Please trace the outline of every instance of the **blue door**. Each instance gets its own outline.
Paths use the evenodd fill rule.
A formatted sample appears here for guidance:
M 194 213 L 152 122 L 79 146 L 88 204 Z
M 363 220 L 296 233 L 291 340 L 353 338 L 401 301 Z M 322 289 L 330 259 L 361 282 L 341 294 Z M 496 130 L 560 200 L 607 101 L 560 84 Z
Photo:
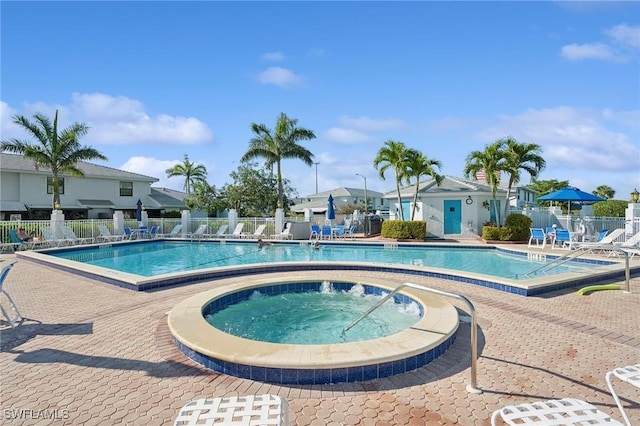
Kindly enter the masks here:
M 490 218 L 491 222 L 496 223 L 497 223 L 496 210 L 494 207 L 494 201 L 490 199 Z M 498 213 L 499 212 L 501 216 L 503 213 L 500 209 L 500 200 L 496 200 Z M 504 217 L 500 219 L 504 220 Z
M 410 206 L 411 202 L 409 201 L 402 201 L 403 216 L 403 220 L 410 220 L 411 216 L 411 210 Z
M 461 200 L 444 200 L 444 234 L 461 234 Z

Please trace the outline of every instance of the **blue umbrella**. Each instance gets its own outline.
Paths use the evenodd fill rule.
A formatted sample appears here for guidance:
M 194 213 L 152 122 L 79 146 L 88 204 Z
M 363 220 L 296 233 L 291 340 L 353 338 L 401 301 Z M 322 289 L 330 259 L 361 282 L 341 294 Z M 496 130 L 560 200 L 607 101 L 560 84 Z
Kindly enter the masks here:
M 537 198 L 540 201 L 549 201 L 568 202 L 569 204 L 568 209 L 569 215 L 571 211 L 571 202 L 574 202 L 582 204 L 588 204 L 600 201 L 604 201 L 604 199 L 598 196 L 582 191 L 575 187 L 569 187 L 569 186 Z
M 326 216 L 328 220 L 335 220 L 335 208 L 332 195 L 330 193 L 328 200 L 328 206 Z
M 141 222 L 142 220 L 142 203 L 140 199 L 138 199 L 137 203 L 136 218 L 138 222 Z

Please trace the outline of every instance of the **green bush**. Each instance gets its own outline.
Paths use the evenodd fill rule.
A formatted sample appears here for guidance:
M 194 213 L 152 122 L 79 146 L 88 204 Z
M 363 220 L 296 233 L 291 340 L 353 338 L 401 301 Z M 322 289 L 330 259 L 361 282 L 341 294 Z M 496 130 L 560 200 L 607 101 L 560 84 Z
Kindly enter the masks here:
M 488 225 L 487 226 L 483 226 L 482 231 L 482 238 L 487 241 L 496 241 L 500 240 L 500 228 L 496 226 L 492 226 Z
M 594 215 L 598 217 L 625 217 L 625 211 L 628 205 L 628 201 L 616 200 L 608 200 L 606 201 L 598 202 L 593 205 Z
M 181 218 L 181 211 L 178 211 L 175 210 L 171 211 L 166 211 L 161 214 L 161 217 L 164 218 Z
M 527 216 L 520 214 L 512 214 L 508 216 L 504 227 L 499 227 L 492 225 L 484 225 L 482 231 L 482 239 L 489 241 L 524 241 L 528 239 L 529 235 L 529 229 L 533 221 Z
M 507 238 L 502 238 L 501 241 L 523 241 L 527 240 L 530 234 L 530 228 L 532 224 L 532 220 L 528 216 L 521 214 L 512 214 L 507 217 L 505 224 L 505 228 L 509 228 L 511 231 L 511 235 Z M 505 237 L 507 234 L 503 232 L 502 236 Z
M 381 236 L 386 238 L 405 239 L 413 239 L 424 240 L 426 237 L 426 221 L 409 221 L 389 220 L 382 223 Z

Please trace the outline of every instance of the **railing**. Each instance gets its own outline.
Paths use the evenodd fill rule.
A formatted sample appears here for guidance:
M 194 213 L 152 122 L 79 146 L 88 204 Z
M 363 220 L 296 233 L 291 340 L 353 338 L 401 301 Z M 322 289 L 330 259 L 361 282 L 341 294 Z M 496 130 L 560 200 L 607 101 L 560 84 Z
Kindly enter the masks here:
M 474 306 L 469 299 L 464 296 L 411 283 L 404 283 L 393 290 L 377 303 L 350 324 L 344 328 L 342 334 L 344 334 L 362 320 L 389 300 L 402 289 L 407 287 L 429 292 L 448 297 L 455 298 L 464 302 L 469 307 L 471 318 L 471 363 L 470 382 L 467 386 L 467 391 L 471 393 L 483 393 L 477 386 L 477 326 L 476 311 Z

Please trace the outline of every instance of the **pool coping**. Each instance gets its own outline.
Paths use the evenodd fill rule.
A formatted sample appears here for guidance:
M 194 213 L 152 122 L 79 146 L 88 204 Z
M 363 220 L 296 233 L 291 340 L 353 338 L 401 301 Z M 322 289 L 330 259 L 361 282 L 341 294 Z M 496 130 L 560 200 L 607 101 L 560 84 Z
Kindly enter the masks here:
M 418 322 L 404 331 L 378 339 L 344 343 L 311 345 L 281 344 L 256 341 L 234 336 L 209 325 L 202 312 L 212 301 L 240 291 L 251 290 L 271 285 L 317 283 L 322 279 L 296 278 L 256 277 L 247 282 L 233 284 L 199 293 L 180 302 L 169 312 L 167 322 L 176 344 L 183 353 L 205 367 L 234 376 L 282 384 L 319 384 L 368 380 L 411 371 L 424 365 L 443 355 L 453 342 L 459 325 L 457 308 L 440 296 L 408 288 L 397 293 L 420 304 L 424 314 Z M 356 282 L 348 279 L 349 283 L 375 287 L 390 292 L 396 287 L 378 279 L 367 279 Z
M 618 279 L 625 276 L 625 266 L 623 260 L 590 255 L 582 256 L 579 261 L 593 264 L 594 267 L 581 272 L 572 272 L 542 276 L 521 281 L 469 272 L 431 267 L 410 265 L 383 264 L 364 262 L 339 262 L 331 261 L 285 262 L 262 263 L 227 267 L 220 267 L 164 274 L 148 277 L 112 270 L 66 259 L 49 256 L 49 252 L 72 249 L 78 246 L 16 252 L 16 255 L 20 258 L 81 275 L 88 278 L 136 291 L 145 291 L 245 275 L 286 272 L 302 272 L 328 270 L 356 270 L 399 273 L 432 277 L 467 283 L 522 296 L 535 296 L 550 292 L 574 287 L 591 285 L 611 279 Z M 511 246 L 446 244 L 344 241 L 337 242 L 323 241 L 323 244 L 331 244 L 385 247 L 438 247 L 489 250 L 497 250 L 502 253 L 523 256 L 544 256 L 550 259 L 561 257 L 570 252 L 565 251 L 556 255 L 546 252 L 534 252 Z M 97 244 L 90 245 L 107 247 L 120 244 L 144 244 L 161 239 Z M 640 272 L 640 261 L 631 259 L 630 264 L 630 273 Z M 299 245 L 311 243 L 306 241 L 274 241 L 273 244 L 292 244 Z M 246 244 L 248 240 L 222 240 L 226 244 L 242 243 Z M 220 243 L 221 240 L 205 240 L 204 242 Z M 191 240 L 171 239 L 168 241 L 189 241 Z

